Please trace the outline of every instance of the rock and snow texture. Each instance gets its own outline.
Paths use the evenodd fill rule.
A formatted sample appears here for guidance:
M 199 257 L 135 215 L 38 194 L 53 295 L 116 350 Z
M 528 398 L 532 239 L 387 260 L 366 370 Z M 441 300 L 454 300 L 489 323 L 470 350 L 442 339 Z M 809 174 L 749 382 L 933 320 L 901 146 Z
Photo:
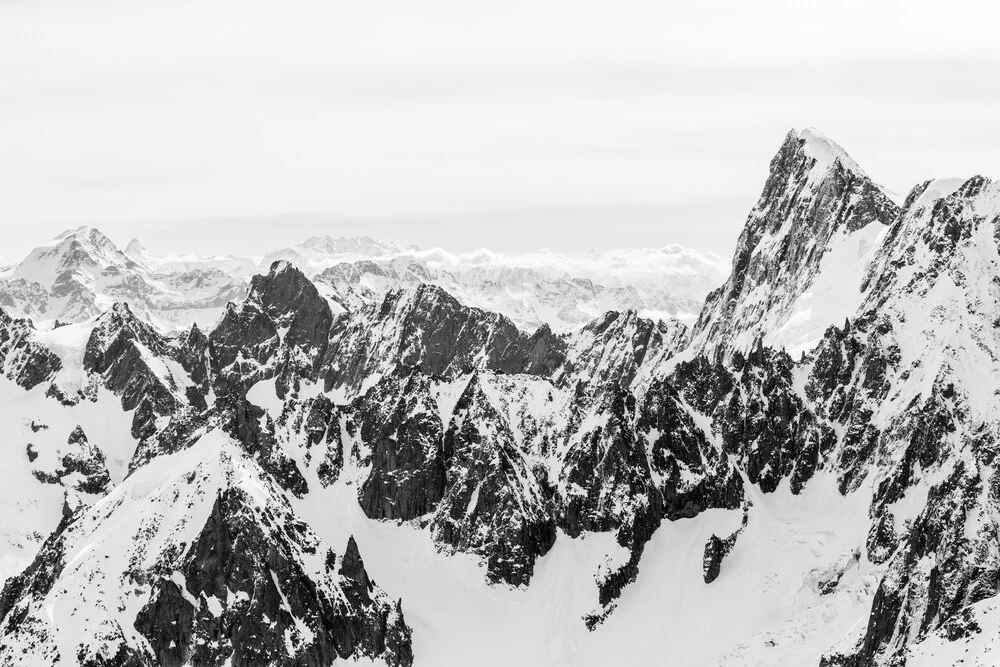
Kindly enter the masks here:
M 384 659 L 389 665 L 411 664 L 410 633 L 399 606 L 371 582 L 353 538 L 342 553 L 323 543 L 296 515 L 281 489 L 220 429 L 204 435 L 192 447 L 141 468 L 101 501 L 85 509 L 68 511 L 25 572 L 8 580 L 0 597 L 0 612 L 6 624 L 0 643 L 0 655 L 7 666 L 63 663 L 188 665 L 329 664 L 333 659 L 360 656 Z
M 340 660 L 396 665 L 567 665 L 673 664 L 870 666 L 992 663 L 1000 620 L 1000 457 L 1000 185 L 981 177 L 927 181 L 897 204 L 835 143 L 809 129 L 788 134 L 740 240 L 729 280 L 709 296 L 694 325 L 643 316 L 642 308 L 605 307 L 575 327 L 527 326 L 516 309 L 499 312 L 462 291 L 496 276 L 544 285 L 540 268 L 450 272 L 410 251 L 368 240 L 311 239 L 276 256 L 210 324 L 163 333 L 142 306 L 106 300 L 112 262 L 140 277 L 198 265 L 198 258 L 155 259 L 136 241 L 122 254 L 87 231 L 68 235 L 36 259 L 53 281 L 88 287 L 60 305 L 94 302 L 73 324 L 51 328 L 0 309 L 0 419 L 4 424 L 0 528 L 0 663 L 16 665 L 328 665 Z M 65 243 L 89 258 L 64 269 Z
M 838 324 L 854 313 L 862 299 L 861 289 L 864 271 L 882 231 L 898 217 L 900 211 L 888 194 L 872 181 L 841 148 L 815 130 L 791 131 L 771 163 L 770 176 L 740 235 L 729 280 L 711 295 L 694 328 L 695 349 L 709 353 L 716 349 L 750 351 L 759 338 L 768 346 L 797 353 L 815 346 L 829 325 Z

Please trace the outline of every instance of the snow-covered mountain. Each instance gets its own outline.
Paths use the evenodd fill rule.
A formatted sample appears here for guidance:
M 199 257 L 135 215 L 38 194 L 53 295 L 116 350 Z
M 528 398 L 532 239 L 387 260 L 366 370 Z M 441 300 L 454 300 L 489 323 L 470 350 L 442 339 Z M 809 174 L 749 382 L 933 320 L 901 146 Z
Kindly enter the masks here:
M 726 271 L 717 258 L 674 246 L 658 249 L 630 249 L 569 255 L 544 250 L 517 256 L 506 256 L 486 251 L 458 256 L 439 250 L 407 252 L 389 257 L 337 263 L 321 271 L 315 279 L 329 288 L 329 296 L 349 311 L 382 300 L 390 290 L 430 283 L 446 289 L 464 304 L 503 313 L 524 329 L 532 330 L 544 324 L 560 332 L 574 330 L 608 310 L 634 310 L 651 319 L 693 321 L 705 295 L 725 279 Z
M 506 314 L 468 303 L 458 292 L 471 283 L 414 251 L 335 264 L 314 280 L 291 259 L 276 259 L 208 326 L 163 333 L 137 307 L 116 302 L 73 324 L 50 329 L 0 310 L 0 421 L 6 428 L 0 497 L 0 662 L 16 665 L 330 664 L 339 659 L 394 665 L 623 664 L 866 666 L 992 664 L 993 638 L 1000 628 L 997 445 L 1000 440 L 1000 185 L 981 177 L 927 181 L 897 203 L 830 140 L 810 129 L 787 135 L 738 244 L 730 278 L 708 297 L 693 327 L 623 309 L 608 311 L 569 331 L 546 325 L 527 331 Z M 136 242 L 123 254 L 88 232 L 75 242 L 87 259 L 65 263 L 66 252 L 33 254 L 38 279 L 102 286 L 107 265 L 146 275 L 155 261 Z
M 694 330 L 695 345 L 702 351 L 720 347 L 747 352 L 762 338 L 765 346 L 787 349 L 792 355 L 815 346 L 828 326 L 841 323 L 856 311 L 861 301 L 861 283 L 880 234 L 897 219 L 900 209 L 880 186 L 874 183 L 844 150 L 815 130 L 791 131 L 771 163 L 769 179 L 740 236 L 728 282 L 710 295 Z
M 316 279 L 327 298 L 340 310 L 354 310 L 380 302 L 392 290 L 426 284 L 442 286 L 466 305 L 502 312 L 524 330 L 533 330 L 545 324 L 561 332 L 575 329 L 608 310 L 635 310 L 652 319 L 692 321 L 705 294 L 724 280 L 726 270 L 716 258 L 675 246 L 654 250 L 624 250 L 568 256 L 543 250 L 511 258 L 486 251 L 458 256 L 441 250 L 421 251 L 363 237 L 346 238 L 316 237 L 259 258 L 229 256 L 155 255 L 133 238 L 123 251 L 94 227 L 66 231 L 49 244 L 36 248 L 23 261 L 0 271 L 0 303 L 9 313 L 32 318 L 37 324 L 79 322 L 94 316 L 116 301 L 129 303 L 135 312 L 162 330 L 181 329 L 196 322 L 206 328 L 215 322 L 228 302 L 245 296 L 251 276 L 266 272 L 275 261 L 286 261 Z
M 211 266 L 203 266 L 164 272 L 146 256 L 137 242 L 130 243 L 126 254 L 98 229 L 89 226 L 63 232 L 50 243 L 36 248 L 22 260 L 0 274 L 0 306 L 11 313 L 27 316 L 38 322 L 78 322 L 96 316 L 116 302 L 126 302 L 150 321 L 164 328 L 200 321 L 211 323 L 227 302 L 245 295 L 245 281 L 232 274 Z
M 328 235 L 324 237 L 312 237 L 301 243 L 265 255 L 261 265 L 266 267 L 279 260 L 289 261 L 308 273 L 312 274 L 338 263 L 355 260 L 396 255 L 402 252 L 403 248 L 393 243 L 378 241 L 366 236 L 359 237 L 335 238 Z

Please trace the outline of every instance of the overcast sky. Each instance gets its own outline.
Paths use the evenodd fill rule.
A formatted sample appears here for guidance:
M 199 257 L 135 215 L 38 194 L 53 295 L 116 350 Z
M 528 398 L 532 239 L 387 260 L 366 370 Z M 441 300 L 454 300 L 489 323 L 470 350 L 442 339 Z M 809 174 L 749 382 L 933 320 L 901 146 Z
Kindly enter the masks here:
M 0 2 L 0 254 L 12 258 L 67 227 L 96 222 L 120 244 L 137 235 L 151 250 L 256 253 L 315 234 L 367 235 L 461 252 L 484 246 L 503 251 L 681 245 L 728 254 L 765 180 L 768 162 L 790 127 L 815 126 L 843 145 L 874 179 L 899 192 L 930 176 L 1000 175 L 1000 54 L 996 16 L 988 3 L 663 1 L 423 0 L 120 3 L 38 0 Z

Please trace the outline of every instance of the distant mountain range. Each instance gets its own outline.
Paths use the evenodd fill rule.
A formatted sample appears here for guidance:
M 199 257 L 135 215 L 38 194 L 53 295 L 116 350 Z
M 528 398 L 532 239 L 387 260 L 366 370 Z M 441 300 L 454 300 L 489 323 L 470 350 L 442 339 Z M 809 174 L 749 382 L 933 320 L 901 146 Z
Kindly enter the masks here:
M 40 327 L 47 322 L 78 322 L 94 317 L 115 302 L 127 302 L 135 313 L 163 331 L 195 323 L 210 327 L 221 314 L 227 303 L 245 297 L 251 277 L 281 259 L 315 278 L 336 312 L 351 311 L 382 300 L 390 291 L 425 284 L 441 285 L 466 305 L 502 312 L 524 329 L 533 330 L 545 323 L 557 331 L 568 331 L 609 310 L 634 310 L 651 318 L 693 321 L 703 296 L 725 279 L 725 269 L 719 259 L 675 246 L 648 250 L 633 249 L 566 255 L 545 251 L 510 257 L 485 251 L 458 256 L 439 249 L 421 250 L 362 237 L 348 238 L 316 237 L 258 258 L 227 256 L 204 257 L 193 255 L 156 256 L 134 238 L 122 251 L 96 227 L 83 227 L 65 232 L 0 273 L 0 303 L 9 313 L 32 318 Z

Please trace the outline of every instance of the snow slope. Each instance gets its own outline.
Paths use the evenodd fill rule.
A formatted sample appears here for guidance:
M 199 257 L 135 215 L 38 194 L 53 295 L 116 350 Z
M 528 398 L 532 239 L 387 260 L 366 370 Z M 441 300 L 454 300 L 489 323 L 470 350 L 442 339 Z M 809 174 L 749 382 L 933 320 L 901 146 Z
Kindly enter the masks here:
M 403 597 L 406 615 L 414 627 L 416 665 L 571 665 L 590 666 L 660 664 L 666 655 L 677 665 L 770 665 L 815 664 L 832 642 L 866 617 L 878 578 L 871 564 L 854 559 L 862 549 L 868 528 L 865 493 L 841 497 L 831 479 L 816 479 L 800 497 L 783 490 L 768 497 L 757 494 L 747 527 L 718 580 L 708 585 L 701 580 L 703 546 L 712 533 L 727 534 L 740 525 L 740 512 L 717 510 L 664 525 L 648 546 L 637 582 L 623 593 L 617 612 L 591 633 L 581 620 L 597 606 L 595 576 L 604 560 L 617 558 L 620 548 L 609 533 L 586 534 L 574 540 L 560 534 L 552 551 L 539 559 L 535 577 L 527 591 L 487 586 L 480 565 L 470 556 L 439 553 L 423 530 L 368 520 L 354 502 L 355 484 L 344 483 L 309 496 L 295 506 L 333 544 L 353 533 L 378 581 Z M 820 594 L 819 585 L 843 572 L 842 585 L 831 595 Z

